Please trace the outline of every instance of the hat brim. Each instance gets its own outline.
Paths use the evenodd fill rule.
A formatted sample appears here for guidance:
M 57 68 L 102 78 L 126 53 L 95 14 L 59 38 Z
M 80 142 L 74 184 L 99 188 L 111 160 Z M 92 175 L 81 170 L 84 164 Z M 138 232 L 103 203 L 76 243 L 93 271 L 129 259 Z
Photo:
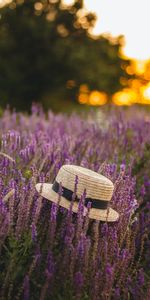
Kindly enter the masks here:
M 99 209 L 91 208 L 89 214 L 89 218 L 97 220 L 112 222 L 114 222 L 118 220 L 119 216 L 119 214 L 113 209 L 109 207 L 108 209 Z M 37 183 L 35 187 L 36 187 L 36 189 L 40 194 L 43 197 L 57 204 L 58 202 L 58 195 L 52 188 L 52 184 L 46 183 Z M 67 209 L 71 208 L 70 207 L 70 201 L 69 201 L 65 198 L 62 195 L 59 202 L 59 205 Z M 76 213 L 78 212 L 78 202 L 74 201 L 72 207 L 72 211 Z M 86 215 L 87 211 L 87 209 L 85 206 L 83 214 Z

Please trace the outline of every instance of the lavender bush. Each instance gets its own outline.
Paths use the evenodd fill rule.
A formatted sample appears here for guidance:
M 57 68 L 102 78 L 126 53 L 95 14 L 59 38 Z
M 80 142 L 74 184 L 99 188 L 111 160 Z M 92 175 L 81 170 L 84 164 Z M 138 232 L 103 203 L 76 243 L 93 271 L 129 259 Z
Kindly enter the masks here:
M 127 112 L 121 110 L 102 115 L 100 123 L 96 113 L 91 113 L 85 116 L 73 114 L 69 116 L 60 114 L 55 116 L 50 110 L 46 116 L 40 107 L 33 106 L 31 116 L 6 110 L 0 120 L 0 256 L 0 299 L 20 299 L 85 300 L 130 300 L 150 299 L 150 282 L 149 278 L 150 258 L 150 215 L 149 211 L 150 181 L 149 173 L 150 163 L 150 120 L 148 114 L 144 112 L 138 113 L 134 109 Z M 73 213 L 62 208 L 41 197 L 35 190 L 35 183 L 40 182 L 52 182 L 62 164 L 74 164 L 83 166 L 101 173 L 113 181 L 115 188 L 112 200 L 112 205 L 120 214 L 119 222 L 113 223 L 107 223 L 89 220 L 88 213 L 84 218 L 82 213 L 85 195 L 81 195 L 78 214 Z

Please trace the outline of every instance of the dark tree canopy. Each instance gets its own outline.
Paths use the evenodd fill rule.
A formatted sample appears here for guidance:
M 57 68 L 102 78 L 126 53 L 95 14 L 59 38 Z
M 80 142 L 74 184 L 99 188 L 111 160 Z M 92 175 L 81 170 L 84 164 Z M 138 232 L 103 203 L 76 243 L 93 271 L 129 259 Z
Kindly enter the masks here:
M 89 35 L 89 30 L 94 24 L 96 18 L 93 14 L 84 12 L 83 7 L 83 1 L 78 0 L 72 5 L 68 7 L 64 7 L 60 0 L 42 0 L 38 1 L 34 0 L 13 0 L 10 4 L 0 9 L 0 104 L 12 103 L 19 108 L 28 108 L 33 101 L 42 101 L 46 95 L 60 93 L 60 98 L 67 98 L 75 99 L 80 85 L 86 83 L 90 89 L 96 89 L 107 92 L 110 95 L 121 88 L 120 82 L 120 78 L 127 75 L 122 67 L 123 64 L 127 65 L 130 62 L 126 61 L 119 57 L 119 52 L 122 40 L 118 38 L 115 43 L 103 37 L 93 38 Z M 66 90 L 67 81 L 72 82 L 72 90 Z M 69 97 L 68 91 L 71 92 Z

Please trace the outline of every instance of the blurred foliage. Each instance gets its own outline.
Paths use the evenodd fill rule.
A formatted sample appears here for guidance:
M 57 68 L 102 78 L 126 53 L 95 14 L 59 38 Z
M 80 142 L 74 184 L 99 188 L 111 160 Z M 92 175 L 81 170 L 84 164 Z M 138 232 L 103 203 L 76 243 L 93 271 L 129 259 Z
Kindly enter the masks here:
M 0 9 L 0 103 L 2 107 L 9 103 L 19 109 L 29 109 L 31 102 L 40 101 L 47 105 L 45 99 L 49 98 L 49 106 L 53 106 L 54 102 L 58 99 L 71 99 L 76 102 L 79 86 L 86 83 L 90 89 L 97 89 L 106 92 L 109 96 L 121 88 L 120 78 L 130 76 L 124 71 L 129 64 L 129 60 L 123 60 L 120 56 L 120 49 L 123 39 L 120 37 L 113 41 L 101 36 L 94 38 L 89 34 L 89 30 L 93 27 L 96 19 L 95 15 L 91 13 L 87 13 L 83 8 L 83 0 L 76 0 L 71 6 L 63 6 L 61 0 L 42 0 L 37 2 L 36 0 L 13 0 L 10 4 Z M 53 97 L 48 98 L 51 94 Z

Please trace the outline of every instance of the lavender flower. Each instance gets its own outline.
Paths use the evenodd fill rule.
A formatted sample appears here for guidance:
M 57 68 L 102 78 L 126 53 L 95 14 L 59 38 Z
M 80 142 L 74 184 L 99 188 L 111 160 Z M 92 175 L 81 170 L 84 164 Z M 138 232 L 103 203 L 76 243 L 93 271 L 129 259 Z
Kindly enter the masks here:
M 31 225 L 31 229 L 32 237 L 33 242 L 36 242 L 37 238 L 37 231 L 36 226 L 33 222 Z
M 81 289 L 83 285 L 84 280 L 83 279 L 83 274 L 82 276 L 81 272 L 76 272 L 75 275 L 74 279 L 75 283 L 77 286 L 77 288 Z
M 107 126 L 97 121 L 97 113 L 88 113 L 85 118 L 74 113 L 68 116 L 61 114 L 56 115 L 49 111 L 46 116 L 41 108 L 34 104 L 31 115 L 13 112 L 7 108 L 0 119 L 0 251 L 1 255 L 0 266 L 0 299 L 38 299 L 42 300 L 50 298 L 99 300 L 113 299 L 149 299 L 150 238 L 150 210 L 150 178 L 149 174 L 150 164 L 149 150 L 150 140 L 150 125 L 148 112 L 144 111 L 139 111 L 132 107 L 128 111 L 120 109 L 103 113 L 103 118 L 107 120 Z M 43 182 L 52 183 L 60 167 L 65 163 L 70 164 L 81 165 L 101 173 L 111 179 L 114 184 L 114 192 L 110 205 L 119 212 L 120 217 L 117 223 L 98 222 L 89 219 L 90 203 L 85 207 L 86 190 L 80 197 L 78 213 L 73 213 L 72 207 L 78 189 L 79 179 L 75 176 L 74 192 L 69 211 L 59 206 L 62 193 L 62 186 L 60 186 L 57 204 L 43 198 L 36 192 L 35 187 L 36 182 Z
M 31 299 L 30 298 L 30 293 L 29 288 L 30 290 L 29 285 L 29 279 L 28 275 L 26 275 L 24 280 L 24 284 L 23 288 L 24 292 L 24 298 L 22 299 L 27 300 Z

